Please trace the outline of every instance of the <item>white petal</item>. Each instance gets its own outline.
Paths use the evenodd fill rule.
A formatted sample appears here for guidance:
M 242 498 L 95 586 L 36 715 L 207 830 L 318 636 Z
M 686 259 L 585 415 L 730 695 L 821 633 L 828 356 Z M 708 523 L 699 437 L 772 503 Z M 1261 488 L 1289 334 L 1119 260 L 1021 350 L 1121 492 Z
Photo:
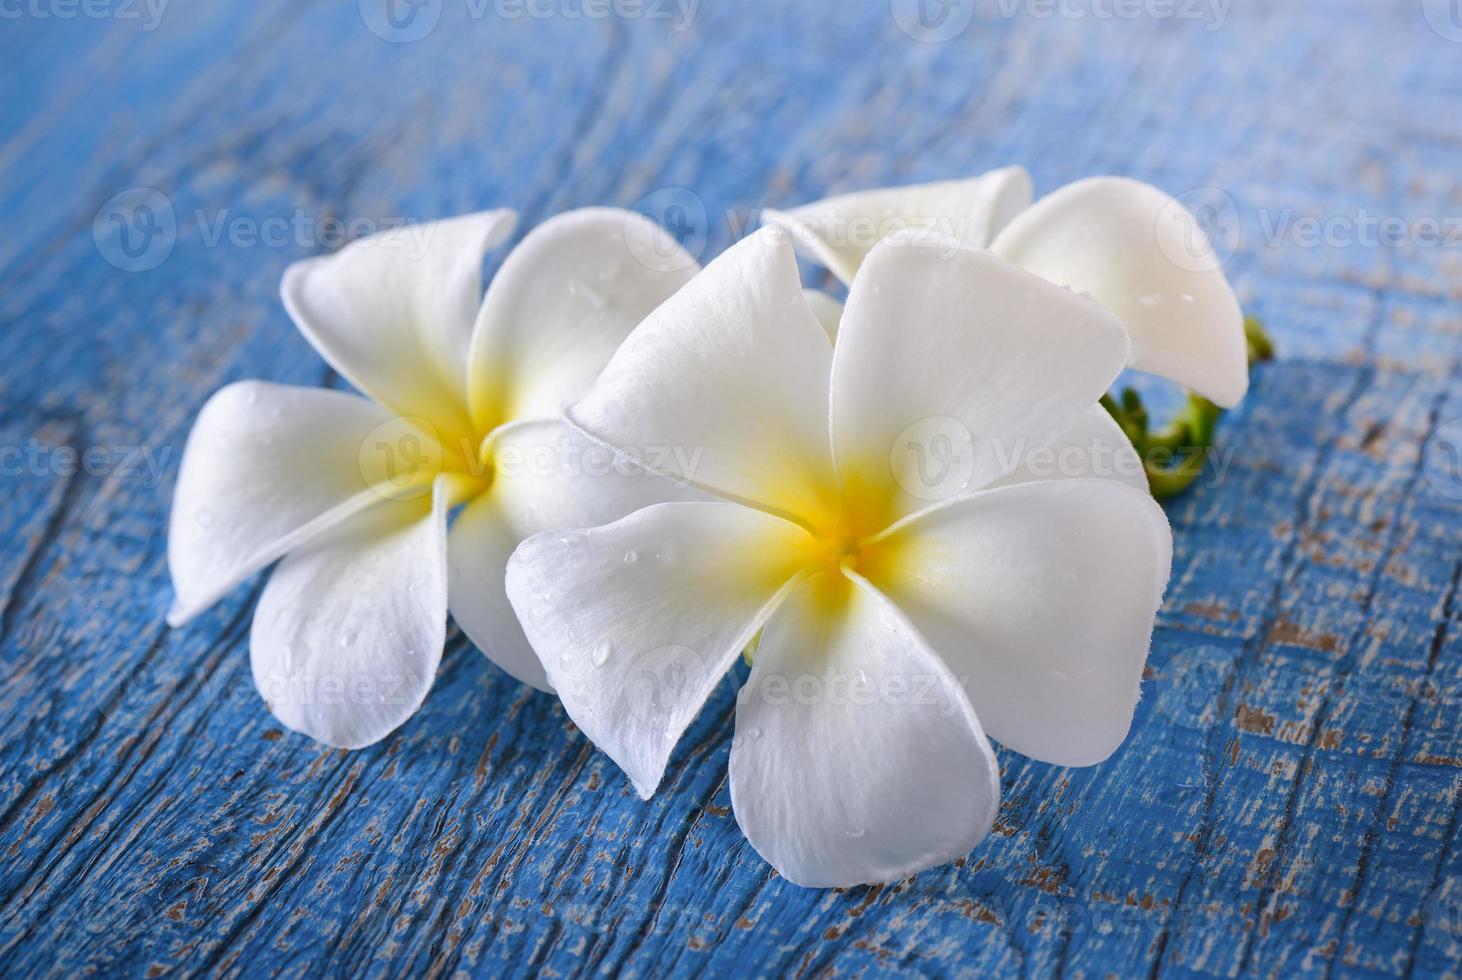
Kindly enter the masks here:
M 805 301 L 791 245 L 771 228 L 761 230 L 726 251 L 688 285 L 646 319 L 624 343 L 588 396 L 569 411 L 570 420 L 593 436 L 664 472 L 671 472 L 716 495 L 797 515 L 827 508 L 834 485 L 827 435 L 828 387 L 832 345 Z
M 168 619 L 176 627 L 206 609 L 243 580 L 337 522 L 389 497 L 426 495 L 435 472 L 424 473 L 403 492 L 391 483 L 385 458 L 373 450 L 374 437 L 417 438 L 429 451 L 434 444 L 428 434 L 363 398 L 342 392 L 249 381 L 233 384 L 217 392 L 201 410 L 185 449 L 175 492 L 169 532 L 168 557 L 176 597 Z
M 1131 333 L 1133 366 L 1174 380 L 1227 408 L 1241 400 L 1248 387 L 1247 352 L 1241 309 L 1202 226 L 1180 202 L 1152 186 L 1124 178 L 1106 177 L 1079 181 L 1055 191 L 1021 214 L 999 235 L 991 248 L 998 254 L 1047 279 L 1091 296 L 1118 315 Z
M 516 220 L 512 211 L 498 210 L 394 229 L 353 242 L 336 253 L 299 262 L 286 269 L 281 288 L 283 301 L 294 322 L 329 364 L 357 388 L 401 414 L 425 417 L 457 434 L 471 431 L 466 409 L 466 366 L 472 327 L 482 300 L 481 268 L 485 253 L 509 236 Z
M 1142 460 L 1126 434 L 1105 409 L 1096 404 L 1079 415 L 1073 425 L 1047 445 L 1030 447 L 1019 457 L 1015 469 L 986 488 L 993 488 L 1027 482 L 1056 479 L 1110 479 L 1144 493 L 1150 492 Z
M 476 325 L 471 354 L 470 388 L 473 416 L 480 432 L 512 419 L 556 417 L 564 407 L 584 394 L 617 348 L 640 321 L 694 276 L 700 265 L 666 231 L 636 212 L 607 208 L 590 208 L 563 213 L 540 224 L 510 253 L 489 288 Z
M 655 505 L 603 528 L 569 533 L 550 532 L 527 539 L 508 564 L 507 594 L 567 711 L 585 734 L 629 775 L 639 793 L 648 799 L 658 785 L 673 747 L 713 689 L 773 609 L 779 592 L 796 571 L 796 559 L 809 537 L 794 525 L 750 508 L 718 501 Z
M 830 339 L 835 342 L 838 329 L 843 312 L 843 304 L 821 290 L 807 289 L 803 291 L 808 305 Z
M 890 239 L 872 253 L 851 290 L 835 351 L 832 403 L 835 452 L 845 481 L 883 502 L 896 517 L 988 484 L 1011 470 L 1031 448 L 1049 444 L 1095 404 L 1123 368 L 1128 344 L 1121 324 L 1100 305 L 1047 282 L 989 254 L 926 235 Z
M 740 694 L 729 770 L 735 817 L 755 849 L 788 880 L 807 887 L 832 887 L 891 882 L 966 854 L 988 834 L 999 808 L 998 764 L 960 685 L 898 610 L 863 580 L 844 583 L 842 594 L 818 594 L 841 586 L 826 572 L 824 580 L 802 584 L 772 617 L 759 645 L 752 675 Z
M 508 602 L 505 590 L 506 564 L 513 551 L 524 539 L 546 530 L 591 527 L 610 523 L 643 507 L 673 499 L 689 499 L 694 492 L 679 489 L 670 480 L 642 471 L 559 421 L 515 423 L 500 430 L 493 439 L 494 471 L 492 487 L 462 510 L 449 533 L 450 609 L 459 626 L 487 656 L 518 680 L 545 691 L 551 690 L 545 673 Z
M 251 634 L 251 661 L 255 683 L 281 724 L 338 748 L 360 748 L 379 741 L 406 721 L 420 706 L 435 677 L 445 639 L 447 600 L 445 524 L 447 495 L 443 476 L 429 498 L 383 503 L 334 528 L 329 534 L 291 553 L 276 567 L 258 603 Z
M 1090 765 L 1104 760 L 1121 744 L 1131 723 L 1154 622 L 1171 569 L 1171 534 L 1164 514 L 1149 495 L 1107 480 L 1067 480 L 1019 485 L 975 494 L 916 516 L 883 542 L 896 559 L 882 564 L 872 579 L 906 613 L 955 674 L 963 677 L 977 713 L 992 738 L 1023 754 L 1058 765 Z
M 766 210 L 762 220 L 786 228 L 800 250 L 815 258 L 846 283 L 851 283 L 863 261 L 879 241 L 900 231 L 928 228 L 977 248 L 986 248 L 1000 230 L 1031 202 L 1032 188 L 1028 173 L 1019 165 L 994 170 L 975 178 L 864 191 L 832 197 L 788 211 Z

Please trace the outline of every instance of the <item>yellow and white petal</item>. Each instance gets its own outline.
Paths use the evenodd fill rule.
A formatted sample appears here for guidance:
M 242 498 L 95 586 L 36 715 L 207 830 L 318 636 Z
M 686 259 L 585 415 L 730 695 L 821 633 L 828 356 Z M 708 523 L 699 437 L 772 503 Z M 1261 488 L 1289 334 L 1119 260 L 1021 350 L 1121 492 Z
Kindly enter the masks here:
M 555 417 L 588 389 L 623 340 L 652 311 L 694 276 L 700 266 L 667 231 L 638 213 L 612 208 L 587 208 L 552 217 L 531 231 L 506 259 L 488 289 L 474 331 L 468 380 L 473 418 L 480 432 L 510 420 Z
M 845 483 L 895 518 L 984 486 L 1006 474 L 1030 448 L 1048 445 L 1096 404 L 1124 366 L 1128 341 L 1120 322 L 1099 304 L 1056 286 L 994 256 L 931 234 L 893 237 L 873 251 L 852 288 L 835 349 L 832 394 L 834 449 Z
M 1132 337 L 1132 366 L 1170 379 L 1227 408 L 1240 402 L 1248 387 L 1247 351 L 1241 309 L 1203 227 L 1179 201 L 1147 184 L 1124 178 L 1105 177 L 1083 180 L 1058 189 L 1018 216 L 994 241 L 993 251 L 1048 280 L 1089 295 L 1113 311 L 1125 324 Z
M 997 741 L 1032 758 L 1059 765 L 1091 765 L 1106 759 L 1122 742 L 1131 724 L 1156 614 L 1170 574 L 1172 542 L 1167 520 L 1150 495 L 1108 480 L 1063 480 L 1025 484 L 977 493 L 912 518 L 884 540 L 869 576 L 912 621 L 964 684 L 985 729 Z
M 997 813 L 1000 792 L 997 762 L 964 691 L 908 620 L 867 582 L 829 572 L 799 586 L 766 625 L 750 679 L 739 695 L 730 773 L 733 808 L 740 827 L 757 851 L 789 881 L 812 888 L 892 882 L 966 854 L 989 833 Z
M 506 562 L 523 539 L 547 530 L 592 527 L 612 522 L 648 505 L 695 496 L 665 478 L 643 471 L 559 421 L 518 422 L 500 429 L 494 438 L 492 487 L 463 508 L 452 526 L 448 537 L 450 610 L 461 629 L 487 656 L 516 679 L 544 691 L 552 691 L 543 668 L 524 633 L 505 595 Z
M 986 489 L 1022 483 L 1056 479 L 1110 479 L 1144 493 L 1150 492 L 1142 460 L 1127 435 L 1103 407 L 1096 405 L 1084 411 L 1068 429 L 1046 445 L 1028 447 L 1013 458 L 1014 468 L 1003 477 L 989 484 Z
M 718 496 L 797 516 L 827 510 L 835 496 L 827 431 L 829 374 L 833 347 L 804 298 L 794 255 L 785 237 L 765 228 L 727 250 L 689 284 L 647 318 L 625 342 L 588 395 L 568 412 L 569 420 L 594 437 Z
M 283 302 L 294 322 L 325 360 L 357 388 L 402 415 L 423 416 L 455 434 L 469 434 L 465 372 L 473 325 L 482 300 L 481 268 L 485 254 L 508 237 L 517 219 L 512 211 L 496 210 L 394 229 L 354 241 L 334 254 L 304 260 L 287 268 L 281 287 Z
M 775 607 L 779 595 L 797 570 L 796 557 L 810 539 L 801 529 L 779 518 L 731 503 L 713 501 L 654 505 L 608 526 L 586 531 L 544 533 L 525 540 L 508 562 L 507 595 L 568 714 L 587 736 L 627 773 L 641 796 L 649 799 L 660 782 L 671 751 L 714 688 Z
M 439 477 L 431 496 L 385 503 L 339 525 L 326 535 L 289 554 L 274 571 L 259 601 L 251 632 L 251 664 L 255 683 L 276 717 L 289 728 L 333 747 L 355 749 L 375 743 L 399 727 L 420 707 L 434 679 L 445 639 L 447 607 L 446 520 L 447 500 L 446 477 Z
M 232 384 L 217 392 L 201 410 L 186 444 L 175 491 L 169 530 L 168 561 L 176 598 L 167 619 L 178 627 L 213 604 L 236 585 L 296 547 L 357 512 L 393 497 L 425 495 L 442 459 L 430 433 L 361 397 L 343 392 L 249 381 Z M 392 466 L 393 461 L 373 450 L 376 438 L 414 441 L 421 451 L 411 462 L 419 463 L 419 472 Z
M 973 178 L 863 191 L 832 197 L 787 211 L 765 210 L 763 221 L 783 227 L 793 238 L 799 250 L 817 260 L 847 284 L 852 282 L 863 261 L 878 242 L 896 233 L 914 229 L 930 229 L 977 248 L 985 248 L 1006 225 L 1032 201 L 1031 178 L 1021 166 L 1009 166 Z
M 808 305 L 830 339 L 835 342 L 843 311 L 843 304 L 821 290 L 813 289 L 804 289 L 804 295 Z

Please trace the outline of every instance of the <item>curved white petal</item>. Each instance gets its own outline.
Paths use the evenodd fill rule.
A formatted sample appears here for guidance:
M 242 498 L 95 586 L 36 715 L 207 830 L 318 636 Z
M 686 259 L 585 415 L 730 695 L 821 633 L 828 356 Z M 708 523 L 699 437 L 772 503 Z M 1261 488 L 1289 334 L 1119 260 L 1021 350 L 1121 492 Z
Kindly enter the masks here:
M 1150 492 L 1142 460 L 1128 437 L 1105 409 L 1098 404 L 1080 414 L 1070 428 L 1046 445 L 1028 447 L 1019 457 L 1013 470 L 988 485 L 987 489 L 1027 482 L 1057 479 L 1110 479 L 1144 493 Z
M 177 480 L 169 529 L 168 560 L 176 598 L 167 620 L 177 627 L 206 609 L 240 582 L 324 530 L 368 506 L 393 497 L 426 495 L 434 471 L 415 476 L 388 469 L 388 459 L 373 450 L 376 437 L 416 439 L 430 449 L 433 437 L 364 398 L 342 392 L 247 381 L 217 391 L 200 412 L 188 440 Z
M 1089 295 L 1109 308 L 1125 323 L 1132 337 L 1132 365 L 1193 389 L 1221 406 L 1231 407 L 1241 400 L 1248 387 L 1247 350 L 1240 307 L 1202 226 L 1180 202 L 1152 186 L 1125 178 L 1105 177 L 1080 181 L 1058 189 L 1018 216 L 993 242 L 994 252 L 1051 281 Z
M 865 581 L 828 573 L 797 588 L 767 624 L 749 681 L 740 693 L 729 775 L 734 812 L 749 841 L 788 881 L 811 888 L 893 882 L 967 853 L 988 834 L 997 813 L 1000 793 L 997 762 L 965 695 L 952 675 L 900 612 Z
M 864 260 L 879 241 L 896 233 L 913 229 L 930 229 L 977 248 L 985 248 L 1003 228 L 1032 201 L 1031 178 L 1021 166 L 1011 166 L 988 172 L 975 178 L 863 191 L 832 197 L 787 211 L 766 210 L 762 220 L 785 228 L 801 251 L 815 258 L 846 283 L 851 283 Z
M 507 560 L 524 539 L 547 530 L 605 525 L 650 504 L 693 497 L 694 492 L 680 489 L 668 479 L 650 474 L 589 440 L 561 421 L 513 423 L 499 431 L 493 439 L 493 481 L 490 489 L 467 505 L 457 517 L 449 533 L 450 611 L 462 630 L 487 656 L 515 678 L 540 690 L 551 691 L 544 669 L 525 636 L 505 594 Z
M 1171 571 L 1171 533 L 1161 508 L 1146 494 L 1107 480 L 1064 480 L 1026 484 L 978 493 L 914 517 L 882 542 L 892 560 L 877 563 L 872 579 L 916 625 L 965 686 L 988 734 L 1008 747 L 1042 761 L 1062 765 L 1090 765 L 1106 759 L 1124 740 L 1132 719 L 1156 613 Z
M 587 736 L 628 774 L 640 795 L 648 799 L 658 785 L 673 747 L 716 685 L 773 609 L 778 595 L 796 570 L 796 559 L 808 538 L 804 531 L 778 518 L 736 504 L 715 501 L 653 505 L 609 526 L 586 531 L 544 533 L 525 540 L 508 562 L 507 595 L 567 712 Z
M 700 265 L 664 229 L 637 213 L 613 208 L 587 208 L 554 216 L 535 228 L 510 253 L 490 285 L 474 330 L 469 376 L 471 410 L 479 432 L 510 420 L 556 416 L 570 403 L 584 394 L 627 335 L 651 312 L 694 276 Z
M 809 307 L 831 340 L 835 342 L 843 311 L 843 304 L 821 290 L 805 289 L 804 294 Z
M 517 218 L 510 210 L 497 210 L 402 227 L 354 241 L 334 254 L 299 261 L 287 269 L 280 287 L 284 305 L 300 330 L 329 364 L 361 391 L 402 414 L 422 416 L 458 434 L 469 433 L 465 368 L 474 321 L 482 300 L 481 269 L 485 253 L 509 236 Z
M 873 251 L 852 288 L 835 349 L 832 394 L 834 449 L 845 482 L 877 502 L 868 507 L 894 518 L 981 487 L 1009 472 L 1032 447 L 1047 445 L 1099 401 L 1126 361 L 1127 339 L 1121 324 L 1097 303 L 1049 283 L 994 256 L 928 234 L 892 238 Z
M 619 350 L 589 394 L 569 411 L 569 420 L 594 436 L 665 472 L 671 472 L 716 495 L 798 515 L 826 509 L 834 492 L 827 431 L 828 382 L 833 347 L 805 301 L 791 245 L 772 229 L 763 229 L 727 250 L 689 284 L 647 318 Z
M 275 569 L 259 601 L 251 630 L 251 664 L 255 683 L 277 718 L 286 726 L 336 748 L 359 748 L 375 743 L 404 723 L 420 706 L 435 677 L 445 639 L 447 607 L 446 524 L 447 493 L 443 476 L 429 498 L 383 503 L 335 527 L 330 533 L 291 553 Z

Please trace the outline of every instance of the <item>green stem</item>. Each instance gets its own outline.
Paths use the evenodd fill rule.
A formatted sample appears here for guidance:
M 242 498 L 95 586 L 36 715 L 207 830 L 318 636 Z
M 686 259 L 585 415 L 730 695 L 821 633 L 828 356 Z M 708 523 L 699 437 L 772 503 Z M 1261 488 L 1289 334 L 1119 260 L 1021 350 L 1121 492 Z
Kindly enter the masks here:
M 1121 427 L 1142 459 L 1151 491 L 1157 499 L 1167 499 L 1189 488 L 1202 472 L 1223 410 L 1207 399 L 1190 392 L 1182 408 L 1160 431 L 1150 431 L 1148 413 L 1138 393 L 1130 387 L 1122 392 L 1120 401 L 1109 393 L 1101 398 L 1101 404 Z M 1247 316 L 1244 323 L 1249 366 L 1272 359 L 1275 353 L 1273 344 L 1257 317 Z

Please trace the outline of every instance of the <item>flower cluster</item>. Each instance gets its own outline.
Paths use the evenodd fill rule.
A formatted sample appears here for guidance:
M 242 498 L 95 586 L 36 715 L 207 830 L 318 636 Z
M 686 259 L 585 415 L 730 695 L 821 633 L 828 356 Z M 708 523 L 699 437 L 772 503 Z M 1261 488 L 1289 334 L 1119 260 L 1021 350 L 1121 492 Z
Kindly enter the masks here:
M 1101 401 L 1126 366 L 1162 374 L 1226 406 L 1242 397 L 1249 381 L 1239 305 L 1190 213 L 1152 187 L 1112 177 L 1073 184 L 1032 205 L 1025 171 L 1011 168 L 969 180 L 847 195 L 781 213 L 702 269 L 656 226 L 632 213 L 596 208 L 555 217 L 522 239 L 481 297 L 482 257 L 511 233 L 512 215 L 496 211 L 429 225 L 425 249 L 391 248 L 390 231 L 289 269 L 283 299 L 302 334 L 363 395 L 244 382 L 225 387 L 203 408 L 181 463 L 169 545 L 179 625 L 276 560 L 255 614 L 250 648 L 256 683 L 283 724 L 333 746 L 361 747 L 387 736 L 420 706 L 439 664 L 449 612 L 469 638 L 514 678 L 557 695 L 573 719 L 648 798 L 660 784 L 677 741 L 739 657 L 753 662 L 737 703 L 729 782 L 736 817 L 753 846 L 790 881 L 815 887 L 891 881 L 969 852 L 993 827 L 1001 790 L 990 739 L 1054 765 L 1094 765 L 1124 741 L 1170 566 L 1172 537 L 1128 436 Z M 821 262 L 848 286 L 847 305 L 802 286 L 797 253 Z M 324 678 L 340 697 L 316 697 Z

